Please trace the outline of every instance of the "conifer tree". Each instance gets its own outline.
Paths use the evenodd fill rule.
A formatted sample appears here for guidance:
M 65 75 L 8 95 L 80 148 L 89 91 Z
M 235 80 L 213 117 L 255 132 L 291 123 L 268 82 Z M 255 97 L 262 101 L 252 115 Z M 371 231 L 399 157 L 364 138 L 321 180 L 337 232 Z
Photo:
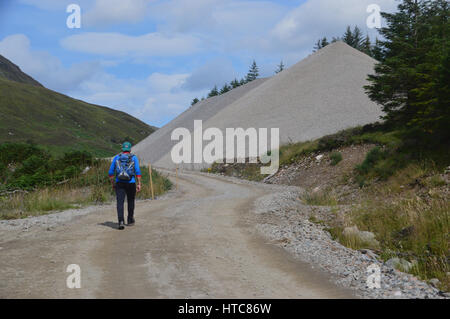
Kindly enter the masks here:
M 274 72 L 277 74 L 283 71 L 285 67 L 283 61 L 281 61 L 277 68 L 278 69 Z
M 199 101 L 199 99 L 198 98 L 194 98 L 191 103 L 191 107 L 192 106 L 198 103 Z
M 405 129 L 407 133 L 416 138 L 423 137 L 419 140 L 434 141 L 449 137 L 450 116 L 449 112 L 449 74 L 450 44 L 449 35 L 450 31 L 448 2 L 444 0 L 435 0 L 431 2 L 424 0 L 403 0 L 395 13 L 381 13 L 388 25 L 380 30 L 384 40 L 379 42 L 383 58 L 375 67 L 375 74 L 369 76 L 370 85 L 366 86 L 366 91 L 372 100 L 383 106 L 386 121 L 392 125 Z
M 220 91 L 220 94 L 224 94 L 230 91 L 232 89 L 227 85 L 229 84 L 225 84 Z
M 257 65 L 254 59 L 253 62 L 249 70 L 245 80 L 246 80 L 247 83 L 253 81 L 258 78 L 259 74 L 259 70 Z
M 362 42 L 361 51 L 363 52 L 370 56 L 372 56 L 372 46 L 369 35 L 366 35 L 366 37 L 363 43 Z
M 230 82 L 231 89 L 232 87 L 233 89 L 239 87 L 240 85 L 239 81 L 235 78 L 234 80 Z
M 209 92 L 208 97 L 209 98 L 216 96 L 220 95 L 219 94 L 219 92 L 216 84 L 213 89 Z

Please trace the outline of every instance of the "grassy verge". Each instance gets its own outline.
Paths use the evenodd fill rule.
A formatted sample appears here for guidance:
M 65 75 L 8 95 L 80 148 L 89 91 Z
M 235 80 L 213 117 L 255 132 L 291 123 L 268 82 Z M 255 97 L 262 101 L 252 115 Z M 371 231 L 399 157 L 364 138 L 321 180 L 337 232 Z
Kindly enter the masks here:
M 405 259 L 414 266 L 408 271 L 424 280 L 435 278 L 439 279 L 441 289 L 448 292 L 450 288 L 450 279 L 448 275 L 450 271 L 450 209 L 448 181 L 443 169 L 438 169 L 432 161 L 419 164 L 412 162 L 404 167 L 397 170 L 388 177 L 378 176 L 370 169 L 372 180 L 358 191 L 359 201 L 344 203 L 352 205 L 350 210 L 343 218 L 328 222 L 328 229 L 334 238 L 346 246 L 355 249 L 368 248 L 375 249 L 385 261 L 394 257 Z M 344 227 L 357 226 L 359 230 L 372 232 L 380 243 L 379 247 L 373 247 L 357 238 L 352 238 L 343 234 Z M 329 192 L 315 194 L 313 200 L 309 199 L 307 203 L 314 205 L 324 205 L 331 206 Z M 359 169 L 354 173 L 358 176 Z M 370 152 L 366 159 L 371 157 Z
M 57 210 L 63 210 L 73 208 L 78 208 L 89 205 L 111 202 L 115 197 L 110 184 L 107 174 L 109 168 L 110 162 L 106 160 L 100 160 L 86 172 L 78 174 L 72 178 L 67 180 L 60 184 L 55 185 L 28 191 L 20 191 L 13 193 L 4 193 L 0 197 L 0 219 L 14 219 L 40 215 Z M 171 182 L 155 170 L 152 171 L 152 178 L 155 197 L 161 195 L 172 187 Z M 137 199 L 147 199 L 151 198 L 148 167 L 141 167 L 143 188 L 137 195 Z
M 301 196 L 301 198 L 305 204 L 309 205 L 318 206 L 336 206 L 338 203 L 337 196 L 331 190 L 327 189 L 328 190 L 320 191 L 314 191 L 308 190 L 304 192 Z
M 391 131 L 378 124 L 373 124 L 344 130 L 334 134 L 323 137 L 317 140 L 282 145 L 279 150 L 279 161 L 281 167 L 288 166 L 297 162 L 306 156 L 314 153 L 323 152 L 329 152 L 344 146 L 367 144 L 374 144 L 383 147 L 395 147 L 401 143 L 401 131 Z M 255 181 L 262 181 L 266 176 L 260 174 L 260 168 L 263 164 L 218 164 L 216 163 L 207 171 L 213 173 L 221 173 L 230 176 L 234 176 Z M 342 154 L 333 151 L 331 165 L 337 165 L 342 159 Z

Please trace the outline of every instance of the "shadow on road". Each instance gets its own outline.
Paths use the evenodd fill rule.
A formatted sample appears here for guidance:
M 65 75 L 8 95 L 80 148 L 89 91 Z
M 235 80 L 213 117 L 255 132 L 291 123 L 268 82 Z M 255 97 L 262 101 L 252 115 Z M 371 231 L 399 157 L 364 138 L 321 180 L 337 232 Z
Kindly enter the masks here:
M 107 222 L 99 223 L 98 225 L 109 227 L 115 229 L 119 228 L 118 227 L 118 223 L 113 222 L 109 221 L 105 221 Z

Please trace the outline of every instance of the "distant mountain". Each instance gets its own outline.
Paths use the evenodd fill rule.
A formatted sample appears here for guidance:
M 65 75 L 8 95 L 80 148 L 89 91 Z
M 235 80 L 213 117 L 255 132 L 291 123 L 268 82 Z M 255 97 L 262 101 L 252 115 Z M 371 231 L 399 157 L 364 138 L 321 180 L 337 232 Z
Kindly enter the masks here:
M 55 154 L 61 154 L 70 150 L 87 150 L 98 156 L 110 156 L 120 151 L 120 144 L 127 139 L 134 144 L 145 138 L 157 129 L 123 112 L 77 100 L 43 87 L 40 83 L 21 71 L 19 67 L 7 59 L 0 55 L 0 143 L 7 142 L 28 142 L 43 146 Z

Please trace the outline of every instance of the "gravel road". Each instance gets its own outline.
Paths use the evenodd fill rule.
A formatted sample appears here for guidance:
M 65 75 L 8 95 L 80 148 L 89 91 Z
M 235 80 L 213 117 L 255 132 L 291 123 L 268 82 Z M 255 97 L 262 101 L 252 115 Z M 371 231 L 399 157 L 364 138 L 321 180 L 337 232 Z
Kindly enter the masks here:
M 257 183 L 203 173 L 181 172 L 178 179 L 178 190 L 173 190 L 156 200 L 138 202 L 136 210 L 137 224 L 122 231 L 116 230 L 116 217 L 114 205 L 97 206 L 26 219 L 0 222 L 0 298 L 355 298 L 444 298 L 448 296 L 414 277 L 388 267 L 377 259 L 370 251 L 362 252 L 349 249 L 334 241 L 321 225 L 309 221 L 314 208 L 302 204 L 298 199 L 301 189 L 297 187 Z M 81 289 L 69 289 L 66 284 L 67 268 L 72 263 L 81 267 Z M 381 278 L 381 289 L 367 288 L 367 266 L 379 266 Z
M 254 213 L 255 201 L 272 193 L 274 186 L 247 183 L 196 173 L 182 173 L 179 177 L 179 188 L 157 200 L 138 202 L 136 210 L 136 225 L 122 231 L 116 230 L 114 205 L 109 205 L 14 221 L 0 221 L 0 298 L 341 298 L 351 298 L 355 296 L 353 291 L 335 285 L 332 277 L 295 258 L 281 247 L 261 236 L 254 224 L 258 215 Z M 69 289 L 66 285 L 67 274 L 66 269 L 69 264 L 78 264 L 81 269 L 81 289 Z

